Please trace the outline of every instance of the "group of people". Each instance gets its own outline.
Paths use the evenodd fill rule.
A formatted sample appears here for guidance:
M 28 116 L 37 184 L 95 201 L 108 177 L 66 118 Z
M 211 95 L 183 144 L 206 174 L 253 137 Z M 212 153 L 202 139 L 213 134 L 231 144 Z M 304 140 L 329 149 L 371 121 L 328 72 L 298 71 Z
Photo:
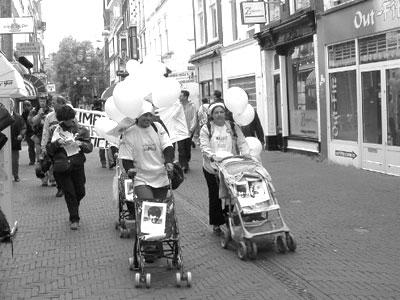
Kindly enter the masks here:
M 21 142 L 25 139 L 28 145 L 29 165 L 36 165 L 36 175 L 41 179 L 41 186 L 57 186 L 56 198 L 64 196 L 69 213 L 70 227 L 73 231 L 79 228 L 79 205 L 85 194 L 85 184 L 86 180 L 84 169 L 85 157 L 84 153 L 91 153 L 93 146 L 90 141 L 89 131 L 85 127 L 79 126 L 75 116 L 76 112 L 68 101 L 60 95 L 47 96 L 43 95 L 38 98 L 38 106 L 34 108 L 29 100 L 24 100 L 22 116 L 15 112 L 13 100 L 12 103 L 12 114 L 15 121 L 11 126 L 12 166 L 12 171 L 15 182 L 19 182 L 19 152 L 21 148 Z

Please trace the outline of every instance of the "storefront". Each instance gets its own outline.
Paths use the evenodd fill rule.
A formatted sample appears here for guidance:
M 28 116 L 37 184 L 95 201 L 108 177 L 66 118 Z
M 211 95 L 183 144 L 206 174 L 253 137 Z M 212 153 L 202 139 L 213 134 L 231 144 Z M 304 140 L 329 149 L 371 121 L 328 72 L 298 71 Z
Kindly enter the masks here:
M 199 52 L 192 56 L 189 62 L 195 66 L 197 80 L 198 80 L 200 91 L 200 99 L 206 98 L 211 99 L 213 94 L 213 90 L 218 90 L 222 91 L 222 70 L 221 55 L 220 50 L 222 47 L 221 43 L 205 49 Z
M 256 36 L 263 51 L 263 55 L 267 101 L 267 142 L 269 151 L 278 149 L 284 151 L 288 149 L 297 150 L 313 153 L 320 153 L 320 140 L 319 87 L 315 84 L 318 77 L 318 64 L 316 64 L 317 42 L 314 11 L 306 10 L 275 26 L 269 26 Z
M 329 159 L 343 165 L 350 165 L 369 170 L 400 176 L 400 5 L 399 1 L 373 0 L 359 3 L 331 12 L 327 11 L 318 24 L 318 35 L 321 48 L 319 64 L 323 66 L 326 82 L 326 93 L 320 96 L 326 97 L 328 121 L 328 155 Z

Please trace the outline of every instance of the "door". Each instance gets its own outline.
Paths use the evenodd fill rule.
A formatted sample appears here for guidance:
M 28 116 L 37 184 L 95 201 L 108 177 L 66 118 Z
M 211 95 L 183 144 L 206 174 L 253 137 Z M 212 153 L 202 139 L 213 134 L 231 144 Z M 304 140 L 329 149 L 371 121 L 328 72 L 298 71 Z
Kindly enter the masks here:
M 382 68 L 378 70 L 374 70 L 366 71 L 361 73 L 362 114 L 362 167 L 366 169 L 394 175 L 400 176 L 400 66 L 396 68 Z
M 386 169 L 386 173 L 394 175 L 400 176 L 400 67 L 397 68 L 387 69 L 385 73 L 386 89 L 386 104 L 385 109 L 386 111 L 385 115 L 386 129 L 386 136 L 385 145 L 386 151 L 385 155 Z
M 281 103 L 280 82 L 280 75 L 275 75 L 274 78 L 274 86 L 275 96 L 274 94 L 275 100 L 275 107 L 276 117 L 275 115 L 276 125 L 277 145 L 277 147 L 280 151 L 283 147 L 282 128 L 282 110 Z

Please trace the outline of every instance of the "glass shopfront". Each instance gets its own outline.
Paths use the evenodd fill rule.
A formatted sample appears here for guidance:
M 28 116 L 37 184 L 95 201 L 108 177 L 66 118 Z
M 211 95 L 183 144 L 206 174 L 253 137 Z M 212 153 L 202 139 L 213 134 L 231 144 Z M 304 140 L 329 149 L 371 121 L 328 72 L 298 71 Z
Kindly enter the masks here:
M 312 41 L 295 47 L 292 54 L 287 57 L 288 86 L 289 104 L 289 128 L 290 136 L 306 137 L 307 138 L 318 139 L 318 120 L 317 105 L 316 84 L 314 58 L 314 46 Z

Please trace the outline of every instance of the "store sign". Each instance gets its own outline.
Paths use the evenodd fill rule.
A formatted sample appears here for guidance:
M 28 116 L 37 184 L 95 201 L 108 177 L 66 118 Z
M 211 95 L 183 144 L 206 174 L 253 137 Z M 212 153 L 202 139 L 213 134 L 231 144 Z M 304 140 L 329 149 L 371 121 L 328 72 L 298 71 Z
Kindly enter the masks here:
M 40 52 L 40 44 L 36 42 L 31 42 L 29 43 L 16 43 L 16 49 L 19 55 L 25 56 L 26 55 L 30 55 L 39 54 Z
M 325 15 L 323 19 L 324 35 L 327 43 L 331 43 L 351 38 L 357 38 L 379 32 L 389 30 L 400 27 L 400 0 L 373 0 L 360 2 L 359 4 L 348 7 L 331 14 Z
M 21 17 L 19 18 L 0 18 L 0 34 L 10 34 L 29 33 L 33 33 L 34 29 L 34 22 L 33 17 Z
M 357 155 L 354 151 L 348 152 L 350 151 L 336 150 L 335 151 L 335 156 L 337 156 L 349 158 L 355 159 L 357 156 Z
M 267 21 L 266 9 L 264 1 L 252 2 L 251 2 L 245 1 L 247 2 L 242 2 L 240 3 L 242 24 L 265 24 Z

